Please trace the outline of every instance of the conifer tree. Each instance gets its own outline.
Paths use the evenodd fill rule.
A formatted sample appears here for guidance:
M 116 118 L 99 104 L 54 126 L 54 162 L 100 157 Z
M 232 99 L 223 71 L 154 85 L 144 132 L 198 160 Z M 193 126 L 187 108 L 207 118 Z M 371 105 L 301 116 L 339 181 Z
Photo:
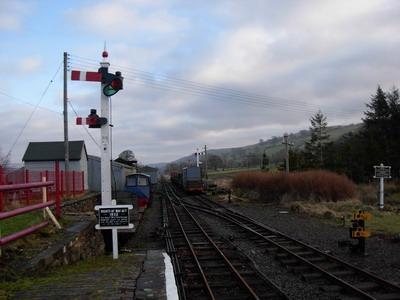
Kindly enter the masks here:
M 307 166 L 314 168 L 322 168 L 324 165 L 324 153 L 329 143 L 329 136 L 327 133 L 327 125 L 328 125 L 326 116 L 324 116 L 320 110 L 310 119 L 311 125 L 310 130 L 311 136 L 310 141 L 306 142 L 305 147 L 305 155 L 307 162 Z
M 389 119 L 390 115 L 390 108 L 388 103 L 386 94 L 383 91 L 379 85 L 375 94 L 371 98 L 371 102 L 367 104 L 368 111 L 364 112 L 366 118 L 363 119 L 364 123 L 367 127 L 372 126 L 376 126 L 381 127 Z

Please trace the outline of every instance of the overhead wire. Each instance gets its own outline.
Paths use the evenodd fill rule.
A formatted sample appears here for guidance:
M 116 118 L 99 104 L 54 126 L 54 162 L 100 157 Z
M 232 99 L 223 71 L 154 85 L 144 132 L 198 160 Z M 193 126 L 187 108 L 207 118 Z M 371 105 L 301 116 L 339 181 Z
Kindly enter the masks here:
M 100 148 L 100 145 L 97 143 L 95 139 L 89 131 L 87 127 L 86 126 L 82 126 L 85 130 L 86 132 L 92 140 L 97 146 L 98 147 Z M 71 101 L 72 100 L 69 100 L 67 101 L 72 110 L 77 117 L 79 117 L 79 116 L 76 111 Z
M 37 109 L 47 93 L 47 92 L 54 81 L 54 80 L 61 68 L 63 64 L 63 62 L 61 62 L 58 67 L 55 73 L 52 77 L 51 79 L 42 93 L 37 103 L 24 124 L 16 138 L 7 153 L 6 157 L 9 157 L 11 153 L 18 141 L 21 136 L 32 118 Z
M 189 91 L 197 95 L 202 94 L 216 98 L 226 100 L 227 96 L 231 100 L 245 104 L 252 104 L 290 111 L 304 112 L 313 114 L 322 107 L 307 102 L 263 95 L 251 93 L 247 93 L 234 89 L 205 84 L 160 74 L 157 74 L 128 67 L 113 65 L 113 67 L 120 68 L 121 71 L 124 71 L 124 78 L 128 80 L 140 80 L 147 85 L 157 88 L 161 88 L 166 90 L 181 91 L 185 93 Z M 71 55 L 74 65 L 80 67 L 90 67 L 97 66 L 95 60 L 84 58 L 79 56 Z M 325 112 L 328 111 L 335 114 L 345 114 L 352 115 L 357 112 L 356 110 L 329 108 L 325 108 Z M 135 78 L 125 75 L 127 74 L 133 75 Z M 155 79 L 159 78 L 163 80 Z
M 253 104 L 262 106 L 266 106 L 271 109 L 271 105 L 273 106 L 289 108 L 288 104 L 283 103 L 268 101 L 260 101 L 254 97 L 250 97 L 244 96 L 237 91 L 237 94 L 227 93 L 224 88 L 220 88 L 220 90 L 211 90 L 206 88 L 194 86 L 180 85 L 172 85 L 165 81 L 161 82 L 154 79 L 154 76 L 135 74 L 133 73 L 135 77 L 134 78 L 126 75 L 126 73 L 132 73 L 125 70 L 124 79 L 129 80 L 135 81 L 140 80 L 147 85 L 157 88 L 194 95 L 206 95 L 211 97 L 218 98 L 221 100 L 226 100 L 226 97 L 230 97 L 230 100 L 247 104 Z M 294 109 L 309 112 L 316 112 L 310 109 L 306 110 L 304 104 L 300 105 L 296 104 L 291 106 L 298 106 Z M 83 67 L 94 66 L 89 64 L 75 63 L 73 64 L 79 67 Z M 293 111 L 293 108 L 288 110 Z
M 35 107 L 35 104 L 30 103 L 30 102 L 14 96 L 7 93 L 1 90 L 0 89 L 0 94 L 10 99 L 12 99 L 23 104 Z M 51 109 L 46 107 L 40 106 L 38 106 L 38 108 L 49 111 L 50 112 L 56 113 L 58 114 L 62 114 L 62 112 Z
M 180 94 L 185 94 L 195 96 L 208 96 L 213 98 L 219 101 L 226 101 L 226 95 L 204 91 L 192 89 L 188 89 L 187 87 L 166 85 L 162 83 L 156 82 L 147 78 L 143 78 L 137 77 L 134 78 L 124 75 L 124 80 L 132 81 L 138 84 L 150 87 Z M 273 104 L 255 100 L 250 98 L 238 97 L 231 96 L 229 99 L 235 102 L 248 105 L 255 107 L 262 107 L 270 110 L 273 108 L 289 112 L 302 113 L 313 115 L 317 109 L 312 109 L 304 107 L 293 107 L 289 105 L 281 103 L 273 103 Z M 76 64 L 73 66 L 80 67 L 85 67 L 85 65 Z M 336 112 L 332 112 L 328 109 L 329 110 L 324 110 L 325 114 L 327 111 L 333 114 L 337 114 Z

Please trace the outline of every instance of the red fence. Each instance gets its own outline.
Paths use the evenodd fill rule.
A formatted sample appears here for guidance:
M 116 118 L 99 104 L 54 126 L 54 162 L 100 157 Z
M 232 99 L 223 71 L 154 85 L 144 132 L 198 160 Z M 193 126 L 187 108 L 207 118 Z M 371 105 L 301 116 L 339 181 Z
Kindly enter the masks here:
M 55 199 L 60 193 L 60 198 L 71 196 L 75 197 L 80 194 L 84 193 L 84 188 L 85 184 L 83 171 L 72 171 L 66 172 L 59 169 L 59 162 L 55 162 L 54 170 L 32 171 L 22 168 L 9 172 L 5 172 L 0 166 L 0 186 L 5 185 L 24 184 L 41 182 L 44 177 L 46 181 L 52 181 L 56 184 L 47 188 L 47 199 Z M 0 212 L 16 206 L 28 205 L 41 202 L 41 189 L 33 187 L 21 190 L 6 191 L 0 192 Z
M 0 212 L 0 221 L 5 219 L 10 218 L 36 210 L 49 207 L 49 206 L 56 205 L 56 213 L 59 218 L 60 214 L 60 202 L 59 193 L 57 194 L 56 201 L 47 201 L 47 190 L 49 186 L 54 186 L 54 182 L 50 181 L 44 181 L 42 182 L 31 183 L 9 184 L 0 186 L 0 192 L 12 192 L 24 190 L 35 189 L 40 188 L 42 191 L 42 203 L 27 206 L 14 209 L 10 211 Z M 46 227 L 49 223 L 48 221 L 44 221 L 44 222 L 31 226 L 17 232 L 11 234 L 4 237 L 0 237 L 0 247 L 11 242 L 20 238 L 28 235 L 42 228 Z

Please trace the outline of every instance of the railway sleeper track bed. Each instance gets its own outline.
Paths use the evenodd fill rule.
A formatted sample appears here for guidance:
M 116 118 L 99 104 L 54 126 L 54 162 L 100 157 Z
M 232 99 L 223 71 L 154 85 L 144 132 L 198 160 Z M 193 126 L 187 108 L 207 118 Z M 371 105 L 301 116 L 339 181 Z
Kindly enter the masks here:
M 183 201 L 190 211 L 196 211 L 213 217 L 217 217 L 222 220 L 232 229 L 234 229 L 246 239 L 251 241 L 259 250 L 267 255 L 273 256 L 287 270 L 297 274 L 305 281 L 310 282 L 318 283 L 322 291 L 330 294 L 334 293 L 357 299 L 378 299 L 385 300 L 400 299 L 400 287 L 371 273 L 365 271 L 340 259 L 303 242 L 292 238 L 276 230 L 221 205 L 202 195 L 203 196 L 185 197 Z
M 214 236 L 209 228 L 199 222 L 186 208 L 169 194 L 163 204 L 163 219 L 166 238 L 167 250 L 172 258 L 180 299 L 288 299 L 275 285 L 256 269 L 250 259 L 243 255 L 227 240 Z

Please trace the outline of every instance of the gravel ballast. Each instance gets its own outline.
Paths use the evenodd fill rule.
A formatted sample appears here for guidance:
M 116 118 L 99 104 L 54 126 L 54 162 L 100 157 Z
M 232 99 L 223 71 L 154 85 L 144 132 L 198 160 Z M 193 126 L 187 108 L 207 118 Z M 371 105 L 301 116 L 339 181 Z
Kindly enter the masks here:
M 338 248 L 338 240 L 350 240 L 348 226 L 344 227 L 336 226 L 328 223 L 322 219 L 320 219 L 298 214 L 269 205 L 257 203 L 247 203 L 245 204 L 234 204 L 229 207 L 295 238 L 317 247 L 341 258 L 346 261 L 378 275 L 397 284 L 400 284 L 400 243 L 395 243 L 380 237 L 371 237 L 366 240 L 366 256 L 350 254 L 348 248 Z M 288 213 L 281 213 L 283 211 Z
M 236 203 L 225 205 L 234 210 L 257 220 L 290 236 L 336 256 L 350 263 L 358 266 L 385 279 L 398 284 L 400 280 L 400 263 L 399 256 L 400 244 L 391 242 L 378 237 L 368 238 L 366 245 L 367 256 L 359 256 L 350 253 L 348 248 L 338 248 L 338 240 L 349 240 L 349 227 L 341 227 L 328 223 L 324 220 L 294 213 L 278 207 L 261 203 Z M 233 244 L 246 254 L 255 264 L 262 273 L 283 289 L 290 299 L 346 299 L 344 295 L 331 294 L 322 290 L 323 282 L 307 282 L 300 279 L 300 275 L 289 272 L 271 255 L 267 253 L 246 237 L 243 233 L 239 233 L 225 222 L 214 218 L 206 214 L 201 214 L 201 219 L 209 225 L 215 233 L 230 238 Z

